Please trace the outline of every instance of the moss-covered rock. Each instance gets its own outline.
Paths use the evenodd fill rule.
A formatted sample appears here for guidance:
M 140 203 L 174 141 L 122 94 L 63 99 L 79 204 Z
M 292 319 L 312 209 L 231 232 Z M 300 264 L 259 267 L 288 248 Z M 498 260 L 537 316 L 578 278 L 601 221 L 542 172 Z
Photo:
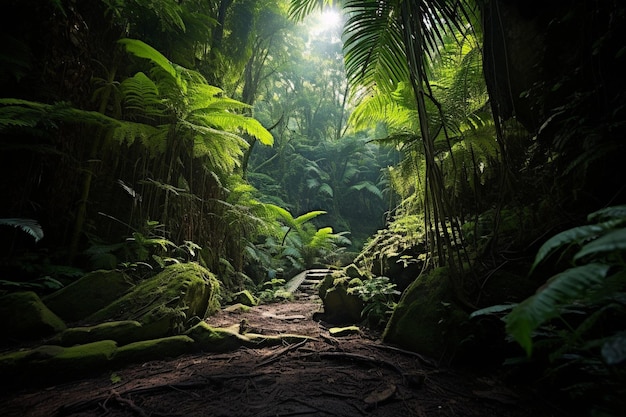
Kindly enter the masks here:
M 350 278 L 355 278 L 362 279 L 367 275 L 359 269 L 355 264 L 350 264 L 344 268 L 344 274 Z
M 324 314 L 325 320 L 332 323 L 355 323 L 361 321 L 361 316 L 364 306 L 363 302 L 357 295 L 349 294 L 347 290 L 347 285 L 336 285 L 326 291 L 325 297 L 323 298 Z
M 462 327 L 469 315 L 456 305 L 452 298 L 452 292 L 447 268 L 438 268 L 414 281 L 403 294 L 401 299 L 395 309 L 383 335 L 383 340 L 400 346 L 404 348 L 439 358 L 446 354 L 452 355 L 464 337 Z
M 101 309 L 125 294 L 131 289 L 133 285 L 128 276 L 122 272 L 117 270 L 107 271 L 103 270 L 99 270 L 87 274 L 83 277 L 64 288 L 57 291 L 44 298 L 45 304 L 56 314 L 68 322 L 79 321 Z
M 239 303 L 224 307 L 223 311 L 235 313 L 243 313 L 249 311 L 250 311 L 251 307 Z
M 297 343 L 306 340 L 313 339 L 308 336 L 293 334 L 265 335 L 252 333 L 240 334 L 240 324 L 225 328 L 216 328 L 209 325 L 205 322 L 201 322 L 185 333 L 195 341 L 195 349 L 208 352 L 224 352 L 233 351 L 243 346 L 251 348 L 258 348 L 281 345 L 287 343 Z
M 119 346 L 140 340 L 143 336 L 144 330 L 139 322 L 127 320 L 123 321 L 107 322 L 92 326 L 69 328 L 61 333 L 56 341 L 63 346 L 69 346 L 89 343 L 101 340 L 114 340 Z
M 51 382 L 61 382 L 69 379 L 103 371 L 110 366 L 110 361 L 117 349 L 116 342 L 109 340 L 105 340 L 92 343 L 70 347 L 63 347 L 52 345 L 43 345 L 34 349 L 10 353 L 0 356 L 0 370 L 3 377 L 2 384 L 12 383 L 18 385 L 26 383 L 33 383 L 37 384 Z
M 187 336 L 183 335 L 178 335 L 162 338 L 142 341 L 131 343 L 118 349 L 115 355 L 114 360 L 115 365 L 121 365 L 135 362 L 152 360 L 166 358 L 176 357 L 192 351 L 194 346 L 194 340 Z
M 208 352 L 225 352 L 235 350 L 242 346 L 247 339 L 244 335 L 239 334 L 237 330 L 233 329 L 216 328 L 209 325 L 205 322 L 200 322 L 186 332 L 186 335 L 192 338 L 195 342 L 196 349 Z
M 86 321 L 95 323 L 110 320 L 135 320 L 142 324 L 142 338 L 158 338 L 180 333 L 185 329 L 186 322 L 193 317 L 203 318 L 219 308 L 217 297 L 219 289 L 219 283 L 215 276 L 205 268 L 194 263 L 168 265 L 163 271 L 136 286 L 127 294 L 86 318 Z
M 66 325 L 61 319 L 48 308 L 34 292 L 28 291 L 12 293 L 4 296 L 0 298 L 0 315 L 3 319 L 0 327 L 0 331 L 4 338 L 22 340 L 38 340 L 55 334 L 65 329 Z
M 257 306 L 258 302 L 257 298 L 252 295 L 248 290 L 244 290 L 233 294 L 232 299 L 233 303 L 238 304 L 242 304 L 246 306 Z

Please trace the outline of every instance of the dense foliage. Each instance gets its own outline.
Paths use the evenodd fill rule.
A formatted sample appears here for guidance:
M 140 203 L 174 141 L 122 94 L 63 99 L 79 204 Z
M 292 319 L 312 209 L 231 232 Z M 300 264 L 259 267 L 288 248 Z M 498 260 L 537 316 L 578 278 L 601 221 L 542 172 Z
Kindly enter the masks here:
M 474 330 L 459 349 L 477 342 L 483 320 L 504 316 L 498 327 L 523 348 L 516 350 L 501 337 L 502 355 L 527 355 L 507 362 L 541 364 L 537 379 L 551 377 L 575 397 L 590 394 L 595 415 L 619 415 L 620 393 L 603 395 L 602 390 L 617 390 L 624 382 L 624 213 L 625 195 L 622 128 L 626 119 L 624 23 L 626 7 L 610 0 L 540 4 L 518 0 L 439 0 L 405 1 L 371 0 L 218 0 L 98 0 L 8 1 L 0 18 L 0 164 L 2 204 L 0 208 L 0 286 L 3 291 L 32 288 L 42 292 L 67 284 L 87 270 L 121 267 L 143 278 L 171 263 L 196 261 L 215 273 L 226 290 L 254 289 L 268 301 L 292 273 L 319 264 L 342 266 L 354 260 L 364 279 L 356 292 L 366 304 L 364 315 L 383 325 L 399 300 L 397 293 L 431 273 L 427 286 L 450 293 L 449 299 L 436 301 Z M 323 28 L 313 12 L 332 6 L 344 14 L 336 26 Z M 604 380 L 601 391 L 590 385 L 595 379 Z

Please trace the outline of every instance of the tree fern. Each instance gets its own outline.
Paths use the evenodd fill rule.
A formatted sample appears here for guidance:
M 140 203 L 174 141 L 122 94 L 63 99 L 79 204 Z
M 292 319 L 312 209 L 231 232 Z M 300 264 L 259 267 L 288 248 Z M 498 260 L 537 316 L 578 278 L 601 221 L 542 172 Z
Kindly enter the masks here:
M 138 111 L 149 118 L 164 116 L 163 98 L 160 98 L 158 87 L 155 82 L 142 72 L 138 72 L 132 77 L 128 78 L 121 83 L 120 88 L 123 92 L 123 99 L 125 110 Z

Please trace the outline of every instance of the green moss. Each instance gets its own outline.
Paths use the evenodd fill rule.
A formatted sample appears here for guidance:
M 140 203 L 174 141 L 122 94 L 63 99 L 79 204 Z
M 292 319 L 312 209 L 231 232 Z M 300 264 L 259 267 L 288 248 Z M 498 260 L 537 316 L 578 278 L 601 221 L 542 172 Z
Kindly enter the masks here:
M 120 365 L 140 361 L 145 361 L 165 358 L 170 357 L 176 357 L 192 351 L 194 344 L 194 340 L 187 336 L 181 335 L 162 338 L 135 342 L 119 348 L 115 354 L 114 361 L 116 365 Z
M 45 304 L 60 317 L 67 321 L 79 321 L 101 309 L 128 292 L 132 287 L 129 277 L 120 271 L 114 270 L 110 271 L 100 270 L 89 273 L 75 282 L 60 290 L 44 298 Z
M 246 306 L 254 306 L 258 304 L 258 300 L 247 290 L 243 290 L 234 294 L 233 295 L 232 299 L 234 303 L 242 304 Z
M 144 281 L 127 294 L 87 318 L 90 322 L 99 322 L 109 320 L 136 320 L 140 322 L 150 337 L 162 337 L 180 332 L 184 327 L 187 320 L 195 316 L 203 318 L 219 308 L 218 295 L 219 283 L 213 274 L 206 269 L 194 263 L 170 265 L 158 274 Z
M 69 346 L 79 344 L 83 344 L 101 340 L 114 340 L 120 345 L 127 344 L 138 340 L 142 335 L 142 327 L 140 323 L 136 321 L 118 321 L 114 322 L 107 322 L 93 326 L 70 328 L 66 329 L 59 337 L 59 343 L 64 346 Z
M 363 285 L 363 281 L 359 278 L 354 278 L 349 281 L 348 286 L 350 288 L 359 287 Z
M 365 275 L 355 264 L 351 264 L 344 268 L 344 271 L 345 275 L 351 278 L 357 278 L 362 279 Z
M 231 312 L 245 312 L 250 311 L 251 307 L 241 304 L 237 303 L 239 304 L 234 304 L 225 308 L 224 307 L 224 311 Z
M 463 337 L 460 330 L 462 324 L 466 321 L 468 316 L 464 311 L 457 307 L 452 298 L 453 291 L 450 287 L 447 268 L 438 268 L 427 274 L 423 275 L 412 283 L 407 289 L 395 309 L 383 335 L 383 340 L 417 352 L 439 358 L 447 352 L 450 353 L 459 346 Z
M 357 326 L 350 326 L 346 327 L 334 327 L 329 329 L 329 334 L 330 332 L 331 336 L 340 337 L 349 335 L 354 334 L 360 334 L 360 328 Z
M 27 291 L 9 294 L 0 298 L 0 315 L 3 319 L 0 327 L 0 331 L 4 337 L 22 340 L 37 340 L 58 333 L 66 328 L 65 323 L 55 314 L 47 308 L 47 307 L 34 292 Z
M 192 338 L 195 342 L 197 349 L 210 352 L 225 352 L 235 350 L 240 347 L 247 339 L 246 337 L 231 329 L 216 328 L 209 325 L 205 322 L 200 322 L 186 332 L 186 335 Z

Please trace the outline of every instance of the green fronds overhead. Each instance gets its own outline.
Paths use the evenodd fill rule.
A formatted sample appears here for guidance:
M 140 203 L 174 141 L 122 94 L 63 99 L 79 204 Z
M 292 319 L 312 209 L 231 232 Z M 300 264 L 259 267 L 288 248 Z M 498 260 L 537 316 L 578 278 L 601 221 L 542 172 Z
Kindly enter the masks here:
M 363 86 L 368 89 L 375 86 L 383 92 L 389 93 L 395 90 L 397 83 L 408 80 L 409 76 L 405 47 L 402 37 L 402 31 L 396 15 L 397 7 L 395 3 L 390 1 L 366 0 L 352 0 L 344 2 L 344 7 L 349 17 L 344 30 L 344 52 L 347 77 L 352 86 Z
M 341 2 L 337 0 L 291 0 L 289 10 L 289 15 L 295 20 L 300 21 L 317 9 L 322 11 L 325 6 L 332 7 L 336 5 Z

